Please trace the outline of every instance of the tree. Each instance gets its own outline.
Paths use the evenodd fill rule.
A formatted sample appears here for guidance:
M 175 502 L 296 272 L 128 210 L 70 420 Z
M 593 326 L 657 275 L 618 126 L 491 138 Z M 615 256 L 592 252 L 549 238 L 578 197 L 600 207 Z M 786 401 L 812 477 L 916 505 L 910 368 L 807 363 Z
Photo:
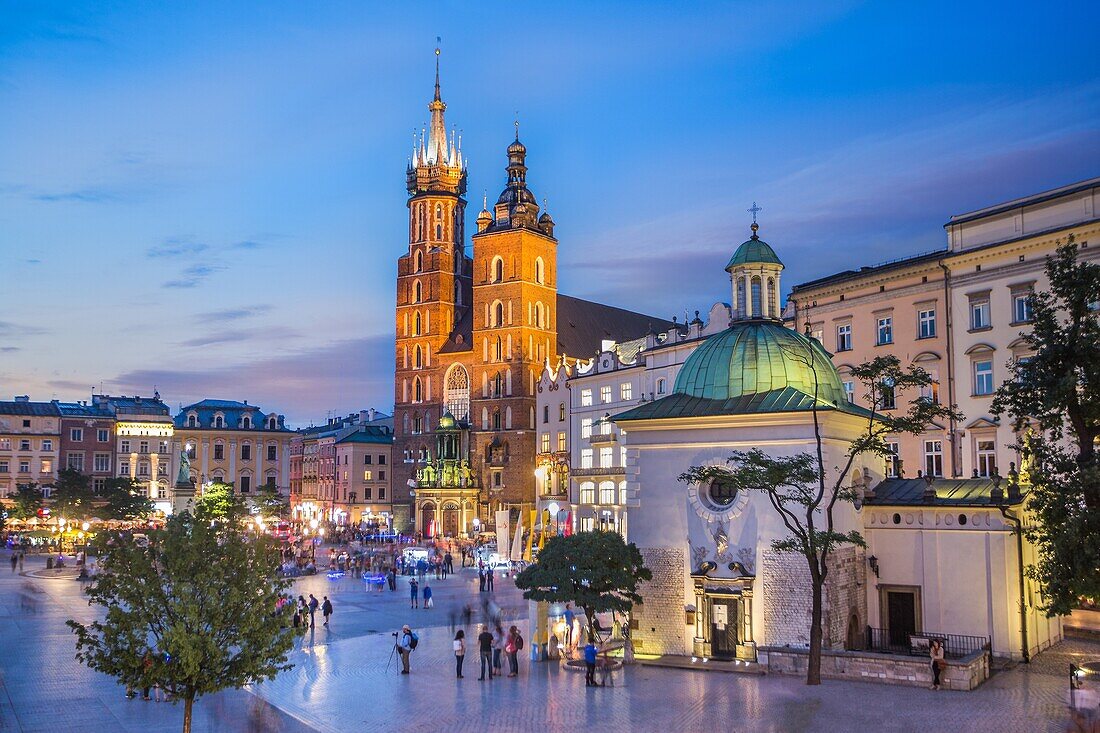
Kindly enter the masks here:
M 871 409 L 863 410 L 865 421 L 859 435 L 847 446 L 841 465 L 827 468 L 825 462 L 818 393 L 820 386 L 819 370 L 832 368 L 823 349 L 791 351 L 786 356 L 804 363 L 813 374 L 815 387 L 811 409 L 816 451 L 775 458 L 758 449 L 734 452 L 724 466 L 695 466 L 678 478 L 690 484 L 706 484 L 716 481 L 727 483 L 739 491 L 759 491 L 765 494 L 790 535 L 772 542 L 773 551 L 800 553 L 807 561 L 811 584 L 811 613 L 807 685 L 819 685 L 823 630 L 823 598 L 832 552 L 846 545 L 866 546 L 859 530 L 836 531 L 834 513 L 838 503 L 855 501 L 859 489 L 847 482 L 858 457 L 869 454 L 890 458 L 893 454 L 885 437 L 902 433 L 920 434 L 936 421 L 962 418 L 954 409 L 921 396 L 910 402 L 908 410 L 887 416 L 879 412 L 881 404 L 900 404 L 899 393 L 921 390 L 934 382 L 930 374 L 918 366 L 902 367 L 899 359 L 892 355 L 881 356 L 853 368 L 850 373 L 866 390 L 864 397 Z
M 106 518 L 121 521 L 141 520 L 149 516 L 154 510 L 153 502 L 143 494 L 139 483 L 130 476 L 108 478 L 105 482 L 101 498 L 106 500 L 102 510 Z
M 569 601 L 584 610 L 591 631 L 595 614 L 605 611 L 625 613 L 644 600 L 637 591 L 638 582 L 652 580 L 651 571 L 645 567 L 640 551 L 633 543 L 627 544 L 616 531 L 591 531 L 550 538 L 539 552 L 536 562 L 516 575 L 515 582 L 527 600 L 564 603 Z
M 1029 302 L 1033 320 L 1031 330 L 1021 335 L 1033 356 L 1008 363 L 1013 376 L 999 387 L 992 406 L 993 415 L 1008 414 L 1018 437 L 1017 446 L 1024 458 L 1024 471 L 1032 486 L 1025 505 L 1037 518 L 1024 533 L 1037 547 L 1038 562 L 1026 572 L 1041 585 L 1048 615 L 1069 614 L 1081 597 L 1100 598 L 1100 460 L 1095 442 L 1100 438 L 1100 286 L 1100 264 L 1078 261 L 1078 248 L 1071 236 L 1046 263 L 1050 289 L 1030 295 Z
M 259 489 L 254 501 L 259 511 L 260 516 L 267 520 L 281 518 L 289 512 L 290 505 L 286 498 L 272 485 L 263 485 Z
M 190 732 L 194 700 L 203 695 L 272 678 L 292 666 L 287 661 L 295 633 L 273 611 L 291 582 L 274 576 L 279 559 L 278 550 L 268 538 L 251 536 L 237 523 L 216 522 L 201 509 L 194 516 L 186 512 L 171 517 L 163 530 L 150 530 L 143 541 L 121 531 L 99 536 L 99 572 L 86 591 L 92 604 L 106 609 L 105 618 L 86 625 L 72 620 L 67 622 L 77 636 L 77 660 L 115 678 L 130 688 L 157 684 L 184 703 L 184 733 Z
M 11 497 L 13 504 L 8 512 L 14 519 L 26 520 L 35 516 L 42 505 L 43 494 L 37 483 L 31 482 L 17 485 L 17 490 Z
M 244 500 L 235 493 L 233 483 L 219 482 L 204 485 L 202 494 L 196 501 L 196 507 L 201 509 L 207 515 L 212 518 L 225 519 L 233 518 L 240 519 L 247 515 L 247 510 Z
M 52 508 L 55 515 L 69 519 L 80 520 L 92 517 L 94 508 L 94 495 L 90 485 L 90 477 L 73 468 L 65 468 L 60 471 L 51 493 Z

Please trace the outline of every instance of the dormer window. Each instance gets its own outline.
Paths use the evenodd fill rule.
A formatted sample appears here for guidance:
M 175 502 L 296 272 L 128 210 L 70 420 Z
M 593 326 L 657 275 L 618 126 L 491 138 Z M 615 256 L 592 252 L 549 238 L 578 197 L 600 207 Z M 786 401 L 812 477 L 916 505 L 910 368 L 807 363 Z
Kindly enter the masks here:
M 213 427 L 218 428 L 224 428 L 225 426 L 224 415 L 219 413 L 214 416 Z
M 268 429 L 273 430 L 277 430 L 277 418 L 271 416 L 268 420 Z
M 251 429 L 252 425 L 251 416 L 244 416 L 242 419 L 242 429 Z
M 188 428 L 194 428 L 198 426 L 198 419 L 196 413 L 188 413 L 186 424 Z

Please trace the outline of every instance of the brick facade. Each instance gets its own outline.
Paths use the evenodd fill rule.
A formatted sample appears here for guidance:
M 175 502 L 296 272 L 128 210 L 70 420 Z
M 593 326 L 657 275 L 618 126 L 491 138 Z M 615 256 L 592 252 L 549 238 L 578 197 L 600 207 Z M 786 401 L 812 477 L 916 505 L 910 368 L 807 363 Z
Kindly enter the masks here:
M 764 619 L 764 642 L 771 647 L 789 646 L 799 648 L 808 647 L 812 605 L 812 582 L 805 557 L 795 553 L 779 553 L 769 550 L 764 552 L 761 573 L 761 591 Z M 830 571 L 825 584 L 823 603 L 823 647 L 827 649 L 844 649 L 850 618 L 855 613 L 857 627 L 862 630 L 866 624 L 865 573 L 864 553 L 860 548 L 844 547 L 833 552 L 830 562 Z
M 683 655 L 687 649 L 687 636 L 689 629 L 685 622 L 685 590 L 687 558 L 684 550 L 673 548 L 640 548 L 645 565 L 651 570 L 653 577 L 651 581 L 641 583 L 638 591 L 645 601 L 634 608 L 632 615 L 637 627 L 632 634 L 636 650 L 648 654 L 660 654 Z

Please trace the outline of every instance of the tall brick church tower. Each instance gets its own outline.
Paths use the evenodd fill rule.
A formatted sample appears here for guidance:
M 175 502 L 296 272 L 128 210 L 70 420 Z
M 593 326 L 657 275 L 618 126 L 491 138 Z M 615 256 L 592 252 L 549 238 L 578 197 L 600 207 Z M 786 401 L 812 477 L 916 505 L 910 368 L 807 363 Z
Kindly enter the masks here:
M 534 507 L 535 389 L 543 366 L 556 358 L 556 245 L 551 217 L 540 210 L 526 183 L 526 149 L 517 137 L 508 148 L 507 183 L 491 213 L 486 207 L 478 215 L 473 260 L 464 253 L 466 166 L 453 132 L 448 141 L 439 81 L 439 52 L 437 48 L 435 96 L 428 107 L 432 116 L 427 134 L 417 142 L 407 170 L 410 247 L 398 260 L 396 323 L 395 431 L 393 478 L 396 529 L 407 530 L 411 520 L 418 531 L 473 532 L 475 516 L 482 526 L 490 526 L 498 508 L 527 509 Z M 467 451 L 470 475 L 459 480 L 455 474 L 444 488 L 436 469 L 439 425 L 446 414 L 456 419 L 445 423 L 462 434 L 455 444 Z M 409 500 L 412 517 L 401 515 L 398 502 Z

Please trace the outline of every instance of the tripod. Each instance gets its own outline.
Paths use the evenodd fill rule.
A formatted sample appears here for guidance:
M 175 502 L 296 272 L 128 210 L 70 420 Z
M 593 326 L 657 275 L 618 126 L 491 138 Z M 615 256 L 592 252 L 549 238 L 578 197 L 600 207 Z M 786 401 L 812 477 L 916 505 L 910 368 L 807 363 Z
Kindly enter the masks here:
M 388 672 L 390 665 L 394 663 L 398 648 L 398 639 L 397 641 L 398 633 L 393 631 L 394 642 L 386 666 L 386 671 Z M 400 674 L 400 668 L 396 671 Z

